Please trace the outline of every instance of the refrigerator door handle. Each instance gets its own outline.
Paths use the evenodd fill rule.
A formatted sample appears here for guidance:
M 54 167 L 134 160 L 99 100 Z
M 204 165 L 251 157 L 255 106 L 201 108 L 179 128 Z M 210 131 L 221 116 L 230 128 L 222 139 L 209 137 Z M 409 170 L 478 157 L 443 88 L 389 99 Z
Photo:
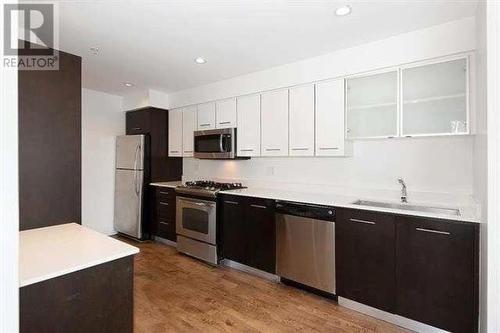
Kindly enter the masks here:
M 138 185 L 137 172 L 138 159 L 140 152 L 140 145 L 137 145 L 136 148 L 134 159 L 134 187 L 136 195 L 138 196 L 140 192 L 140 190 Z
M 134 170 L 137 170 L 138 161 L 138 157 L 140 152 L 140 145 L 139 143 L 136 147 L 136 148 L 134 156 Z

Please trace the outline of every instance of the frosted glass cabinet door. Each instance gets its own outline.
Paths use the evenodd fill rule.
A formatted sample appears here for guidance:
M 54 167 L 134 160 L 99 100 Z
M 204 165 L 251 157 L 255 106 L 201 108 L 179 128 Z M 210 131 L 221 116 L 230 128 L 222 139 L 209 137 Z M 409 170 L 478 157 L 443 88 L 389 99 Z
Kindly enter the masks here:
M 350 78 L 346 80 L 346 103 L 347 125 L 346 133 L 348 139 L 357 138 L 392 137 L 398 135 L 398 73 L 396 70 L 389 72 L 361 77 Z
M 441 134 L 461 134 L 468 133 L 467 114 L 467 58 L 402 69 L 402 136 Z

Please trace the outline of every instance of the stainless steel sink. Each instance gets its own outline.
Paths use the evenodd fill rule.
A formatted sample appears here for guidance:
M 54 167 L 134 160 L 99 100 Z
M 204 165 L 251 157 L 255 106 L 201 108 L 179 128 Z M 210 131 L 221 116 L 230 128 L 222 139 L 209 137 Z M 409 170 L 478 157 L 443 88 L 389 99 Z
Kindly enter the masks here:
M 426 206 L 415 205 L 403 203 L 397 203 L 383 202 L 364 200 L 358 200 L 352 203 L 356 205 L 376 207 L 384 208 L 397 209 L 420 212 L 428 213 L 443 214 L 447 215 L 460 216 L 460 211 L 457 209 L 449 208 L 445 208 Z

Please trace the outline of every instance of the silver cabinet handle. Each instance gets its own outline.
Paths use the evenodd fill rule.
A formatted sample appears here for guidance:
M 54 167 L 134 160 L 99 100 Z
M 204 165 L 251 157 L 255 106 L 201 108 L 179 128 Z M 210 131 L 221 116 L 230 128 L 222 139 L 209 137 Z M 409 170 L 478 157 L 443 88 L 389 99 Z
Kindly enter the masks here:
M 159 221 L 159 224 L 169 225 L 171 224 L 166 222 L 160 221 Z
M 190 150 L 184 150 L 184 153 L 191 153 L 194 151 Z
M 299 151 L 305 151 L 310 149 L 308 148 L 293 148 L 290 150 Z
M 258 205 L 252 204 L 250 206 L 254 208 L 265 209 L 267 209 L 267 207 L 262 205 Z
M 161 194 L 167 195 L 170 193 L 168 192 L 162 191 L 158 192 Z
M 253 149 L 240 149 L 240 151 L 245 152 L 250 152 L 255 150 Z
M 142 128 L 138 127 L 134 127 L 136 128 L 131 129 L 137 131 L 138 130 L 142 130 Z
M 180 152 L 176 150 L 174 151 L 170 151 L 170 153 L 178 153 Z
M 228 121 L 223 121 L 225 122 L 219 122 L 219 124 L 229 124 L 232 122 Z
M 279 151 L 282 149 L 278 148 L 267 148 L 264 150 L 269 151 Z
M 366 224 L 375 225 L 376 223 L 372 221 L 370 221 L 358 219 L 351 218 L 350 221 L 353 222 Z
M 319 150 L 337 150 L 340 148 L 336 147 L 319 147 Z
M 160 205 L 169 206 L 169 204 L 165 202 L 159 202 Z
M 226 201 L 225 199 L 224 203 L 235 205 L 239 205 L 239 203 L 234 201 Z
M 424 228 L 416 228 L 417 232 L 418 231 L 424 232 L 431 233 L 446 235 L 450 235 L 450 232 L 448 232 L 436 230 Z
M 202 127 L 210 126 L 210 124 L 209 123 L 205 123 L 203 124 L 198 125 Z

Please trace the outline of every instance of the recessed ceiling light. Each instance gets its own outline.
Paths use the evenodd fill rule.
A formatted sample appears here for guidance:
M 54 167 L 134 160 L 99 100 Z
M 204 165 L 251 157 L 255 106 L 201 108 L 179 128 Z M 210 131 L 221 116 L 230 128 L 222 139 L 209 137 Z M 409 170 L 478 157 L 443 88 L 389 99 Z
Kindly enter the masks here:
M 197 57 L 195 60 L 196 63 L 198 64 L 202 64 L 206 63 L 206 60 L 205 59 L 201 57 Z
M 131 87 L 134 85 L 132 83 L 126 82 L 123 84 L 127 87 Z
M 336 9 L 335 14 L 338 16 L 345 16 L 350 14 L 352 10 L 350 6 L 349 5 L 345 5 L 345 6 L 340 7 Z

